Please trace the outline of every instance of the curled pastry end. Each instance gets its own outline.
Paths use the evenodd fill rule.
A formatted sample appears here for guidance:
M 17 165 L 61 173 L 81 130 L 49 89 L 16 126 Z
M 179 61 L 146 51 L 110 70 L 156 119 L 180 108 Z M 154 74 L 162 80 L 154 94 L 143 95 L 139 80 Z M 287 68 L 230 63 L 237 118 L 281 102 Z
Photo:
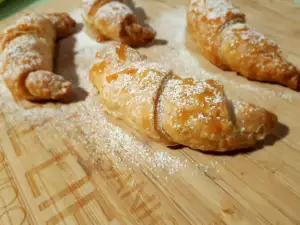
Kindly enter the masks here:
M 143 26 L 137 22 L 137 19 L 131 18 L 127 18 L 127 20 L 125 20 L 125 28 L 123 32 L 124 33 L 123 37 L 125 37 L 123 42 L 131 46 L 136 46 L 145 45 L 149 44 L 153 42 L 156 36 L 156 31 L 149 26 Z M 128 38 L 128 40 L 126 40 L 126 35 Z
M 30 93 L 38 99 L 41 100 L 58 100 L 63 98 L 70 93 L 72 84 L 61 76 L 48 71 L 45 71 L 41 70 L 39 71 L 33 72 L 29 74 L 25 81 L 26 88 L 27 88 Z

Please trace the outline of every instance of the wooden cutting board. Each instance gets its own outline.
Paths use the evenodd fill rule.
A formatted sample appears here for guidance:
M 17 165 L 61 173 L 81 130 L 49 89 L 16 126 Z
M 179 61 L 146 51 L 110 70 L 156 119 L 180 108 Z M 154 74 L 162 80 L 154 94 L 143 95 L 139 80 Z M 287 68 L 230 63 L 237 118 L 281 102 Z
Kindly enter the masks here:
M 96 50 L 102 46 L 91 40 L 86 34 L 80 16 L 80 2 L 76 0 L 55 0 L 26 10 L 33 11 L 54 12 L 67 11 L 79 22 L 76 34 L 59 42 L 56 54 L 56 71 L 74 82 L 74 98 L 64 104 L 46 104 L 27 109 L 16 106 L 1 80 L 0 92 L 0 224 L 49 224 L 108 224 L 112 225 L 129 224 L 179 224 L 207 225 L 216 224 L 300 224 L 300 107 L 300 93 L 288 89 L 280 86 L 249 81 L 230 72 L 223 72 L 210 64 L 185 44 L 185 14 L 186 0 L 136 0 L 135 9 L 141 18 L 150 23 L 158 32 L 158 39 L 153 46 L 138 50 L 170 67 L 181 76 L 190 76 L 200 79 L 212 78 L 220 80 L 224 84 L 228 96 L 234 99 L 242 99 L 264 107 L 278 114 L 280 123 L 275 133 L 250 151 L 224 155 L 212 155 L 182 147 L 170 149 L 138 137 L 133 131 L 121 122 L 105 116 L 101 106 L 96 100 L 88 80 L 88 68 Z M 249 23 L 279 43 L 290 60 L 300 67 L 300 6 L 288 0 L 235 0 L 234 2 L 247 14 Z M 13 22 L 18 14 L 0 22 L 0 29 Z

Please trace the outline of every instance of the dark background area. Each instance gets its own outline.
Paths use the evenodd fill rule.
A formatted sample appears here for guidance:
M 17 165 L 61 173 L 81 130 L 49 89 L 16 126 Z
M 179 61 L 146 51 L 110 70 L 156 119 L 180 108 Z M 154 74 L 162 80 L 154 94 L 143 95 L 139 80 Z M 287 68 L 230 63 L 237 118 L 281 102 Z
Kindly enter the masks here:
M 25 9 L 26 8 L 34 4 L 39 3 L 45 2 L 48 0 L 0 0 L 0 20 L 2 20 L 9 16 L 14 14 Z

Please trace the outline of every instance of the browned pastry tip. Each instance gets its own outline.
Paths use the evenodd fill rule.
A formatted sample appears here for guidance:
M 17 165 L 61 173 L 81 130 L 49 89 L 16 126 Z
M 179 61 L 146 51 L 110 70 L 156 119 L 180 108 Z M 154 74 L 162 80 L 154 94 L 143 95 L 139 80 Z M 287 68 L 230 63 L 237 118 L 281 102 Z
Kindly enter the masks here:
M 56 13 L 46 14 L 46 16 L 50 19 L 56 30 L 56 38 L 59 39 L 67 36 L 74 32 L 75 28 L 77 24 L 76 22 L 68 13 L 64 12 L 62 13 Z
M 236 126 L 240 128 L 243 132 L 255 135 L 257 140 L 262 140 L 265 136 L 267 134 L 271 134 L 274 130 L 278 122 L 278 117 L 274 114 L 260 107 L 255 106 L 255 105 L 240 101 L 233 101 L 233 105 L 235 113 L 235 122 Z
M 256 144 L 257 141 L 263 139 L 274 131 L 275 125 L 277 122 L 277 117 L 263 108 L 241 101 L 231 101 L 226 98 L 224 91 L 224 87 L 219 82 L 212 80 L 207 80 L 202 82 L 198 82 L 191 78 L 180 78 L 175 76 L 167 82 L 161 95 L 160 106 L 161 119 L 160 121 L 161 127 L 173 141 L 192 148 L 207 151 L 218 151 L 220 152 L 252 147 Z
M 152 43 L 155 38 L 156 34 L 156 32 L 153 28 L 144 26 L 142 26 L 136 22 L 138 20 L 129 19 L 125 19 L 124 24 L 124 29 L 122 30 L 120 35 L 123 43 L 132 46 L 138 46 L 145 45 L 151 43 Z M 131 17 L 133 16 L 128 16 Z M 131 22 L 134 21 L 133 23 Z
M 300 77 L 299 72 L 296 66 L 286 60 L 277 44 L 252 28 L 245 24 L 237 23 L 225 29 L 221 36 L 221 45 L 219 53 L 222 57 L 223 62 L 230 67 L 232 71 L 235 71 L 247 78 L 252 80 L 277 83 L 288 87 L 292 89 L 297 89 Z

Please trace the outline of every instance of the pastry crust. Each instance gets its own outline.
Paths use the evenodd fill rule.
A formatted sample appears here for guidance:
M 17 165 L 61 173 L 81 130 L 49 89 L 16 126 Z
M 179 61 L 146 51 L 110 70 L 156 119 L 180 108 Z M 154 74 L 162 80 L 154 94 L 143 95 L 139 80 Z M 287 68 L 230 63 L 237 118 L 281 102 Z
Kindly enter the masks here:
M 60 76 L 52 73 L 55 45 L 55 41 L 70 34 L 73 30 L 75 26 L 75 21 L 70 18 L 68 14 L 64 13 L 49 14 L 32 13 L 28 14 L 24 14 L 21 18 L 17 20 L 15 24 L 7 28 L 0 39 L 0 73 L 3 77 L 5 83 L 16 102 L 24 100 L 34 101 L 45 100 L 56 100 L 64 98 L 70 91 L 71 87 L 71 83 Z
M 281 50 L 277 44 L 252 28 L 246 22 L 246 16 L 237 7 L 233 6 L 229 0 L 190 0 L 187 15 L 187 30 L 190 37 L 199 48 L 204 57 L 208 59 L 213 64 L 224 70 L 229 70 L 234 71 L 251 80 L 266 82 L 277 83 L 288 87 L 292 89 L 299 89 L 300 74 L 296 66 L 286 60 L 282 54 Z
M 83 0 L 83 18 L 88 28 L 89 34 L 95 37 L 98 41 L 102 41 L 107 39 L 110 40 L 120 41 L 122 43 L 132 46 L 141 46 L 146 45 L 152 43 L 157 33 L 151 28 L 140 24 L 137 17 L 131 9 L 121 0 L 116 1 L 110 0 Z
M 216 151 L 221 152 L 251 147 L 255 145 L 257 141 L 265 138 L 268 134 L 272 133 L 277 123 L 277 116 L 264 109 L 241 101 L 229 101 L 225 95 L 222 85 L 215 80 L 197 81 L 191 78 L 181 78 L 158 63 L 150 60 L 145 56 L 141 55 L 135 50 L 123 44 L 111 43 L 102 52 L 98 52 L 94 63 L 90 71 L 90 80 L 99 92 L 99 97 L 104 106 L 106 112 L 115 117 L 122 120 L 141 134 L 153 140 L 169 146 L 179 145 L 179 144 L 203 151 Z

